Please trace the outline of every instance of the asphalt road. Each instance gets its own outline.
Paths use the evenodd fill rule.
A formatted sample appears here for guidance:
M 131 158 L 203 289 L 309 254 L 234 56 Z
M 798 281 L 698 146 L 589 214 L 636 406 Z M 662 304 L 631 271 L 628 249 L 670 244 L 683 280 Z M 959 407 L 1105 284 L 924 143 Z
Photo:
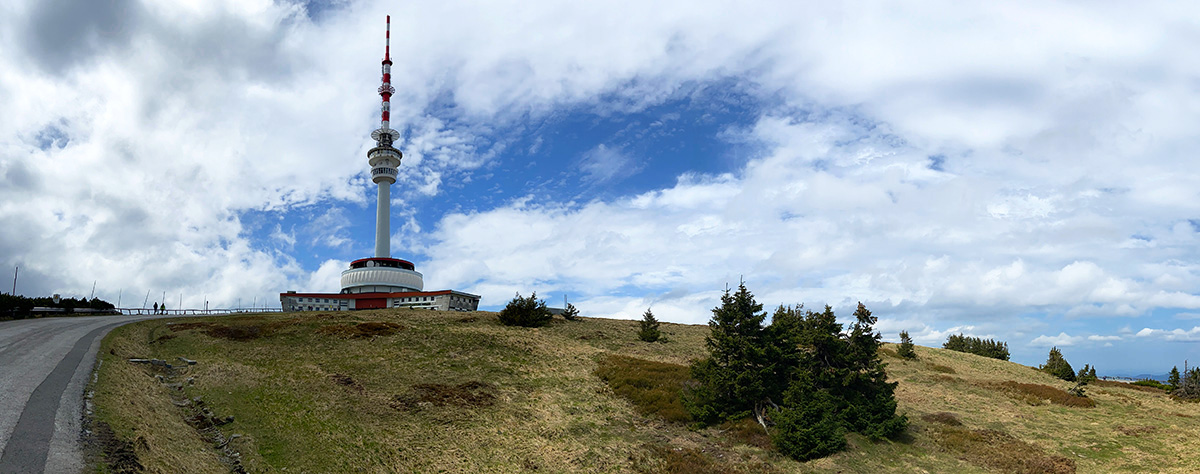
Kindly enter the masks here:
M 69 473 L 82 471 L 83 463 L 80 441 L 83 399 L 84 391 L 94 365 L 99 342 L 107 332 L 118 325 L 150 318 L 146 316 L 93 316 L 89 317 L 50 318 L 0 322 L 0 474 L 17 473 Z

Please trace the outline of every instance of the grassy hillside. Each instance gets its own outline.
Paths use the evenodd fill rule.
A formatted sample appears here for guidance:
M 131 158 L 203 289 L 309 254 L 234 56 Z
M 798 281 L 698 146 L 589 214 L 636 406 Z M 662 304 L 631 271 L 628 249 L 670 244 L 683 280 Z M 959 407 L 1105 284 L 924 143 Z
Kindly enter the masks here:
M 587 319 L 532 329 L 499 326 L 494 313 L 447 313 L 411 310 L 345 312 L 151 320 L 118 328 L 104 340 L 95 395 L 97 427 L 112 429 L 101 471 L 133 465 L 131 453 L 146 472 L 228 472 L 233 465 L 254 472 L 1017 472 L 1200 471 L 1200 462 L 1188 443 L 1200 434 L 1200 405 L 1174 402 L 1162 394 L 1119 384 L 1088 387 L 1089 402 L 1059 396 L 1068 385 L 1025 366 L 961 353 L 918 347 L 919 361 L 895 359 L 893 345 L 882 349 L 891 380 L 898 381 L 899 410 L 913 420 L 908 436 L 899 441 L 874 443 L 852 435 L 848 451 L 804 464 L 774 454 L 759 426 L 747 423 L 696 430 L 689 428 L 670 393 L 686 379 L 686 363 L 703 355 L 707 326 L 663 325 L 668 343 L 644 343 L 636 340 L 637 321 Z M 174 367 L 127 362 L 131 358 L 161 359 Z

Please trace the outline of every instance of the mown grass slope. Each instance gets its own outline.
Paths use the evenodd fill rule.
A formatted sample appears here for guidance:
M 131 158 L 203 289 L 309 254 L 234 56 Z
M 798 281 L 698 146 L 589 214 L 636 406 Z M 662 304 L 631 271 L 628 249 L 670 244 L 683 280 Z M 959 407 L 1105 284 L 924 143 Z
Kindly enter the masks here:
M 655 472 L 1103 472 L 1115 471 L 1200 472 L 1190 441 L 1200 434 L 1200 405 L 1174 402 L 1162 394 L 1118 385 L 1088 386 L 1093 408 L 1051 401 L 1067 384 L 1025 366 L 961 353 L 917 346 L 918 362 L 897 359 L 892 345 L 882 350 L 891 380 L 898 381 L 899 408 L 913 423 L 905 439 L 875 443 L 852 435 L 848 451 L 804 464 L 774 454 L 757 424 L 741 423 L 697 430 L 682 421 L 668 388 L 682 383 L 686 363 L 703 355 L 707 326 L 662 325 L 667 344 L 637 341 L 637 321 L 587 319 L 535 329 L 502 327 L 493 313 L 447 313 L 412 310 L 380 310 L 345 313 L 304 313 L 153 320 L 117 328 L 103 343 L 95 399 L 98 420 L 111 426 L 117 437 L 129 443 L 147 472 L 228 472 L 231 461 L 251 472 Z M 173 369 L 127 362 L 131 358 L 157 358 L 174 364 Z M 189 366 L 178 357 L 198 361 Z

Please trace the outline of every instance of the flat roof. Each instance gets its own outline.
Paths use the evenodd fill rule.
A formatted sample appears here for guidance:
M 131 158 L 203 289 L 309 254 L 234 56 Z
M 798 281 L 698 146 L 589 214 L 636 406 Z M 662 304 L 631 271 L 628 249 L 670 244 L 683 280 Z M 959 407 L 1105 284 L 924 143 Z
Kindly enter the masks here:
M 478 298 L 481 296 L 453 290 L 439 290 L 437 291 L 403 292 L 383 293 L 292 293 L 290 292 L 280 293 L 280 297 L 314 297 L 344 299 L 370 299 L 396 297 L 425 296 L 435 296 L 452 294 Z

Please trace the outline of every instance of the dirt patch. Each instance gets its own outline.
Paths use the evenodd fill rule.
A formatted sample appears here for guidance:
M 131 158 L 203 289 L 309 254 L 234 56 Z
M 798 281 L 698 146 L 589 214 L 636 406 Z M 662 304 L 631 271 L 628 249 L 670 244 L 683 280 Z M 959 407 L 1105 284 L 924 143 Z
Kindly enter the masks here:
M 424 405 L 441 406 L 451 405 L 462 407 L 482 407 L 491 405 L 495 402 L 494 387 L 487 383 L 476 381 L 471 381 L 456 386 L 447 384 L 419 384 L 413 386 L 412 393 L 405 395 L 399 395 L 393 398 L 389 405 L 393 408 L 400 410 L 414 410 Z
M 140 464 L 132 443 L 126 442 L 118 438 L 108 424 L 104 422 L 97 422 L 93 431 L 94 441 L 98 446 L 102 457 L 100 461 L 108 468 L 108 472 L 123 474 L 130 473 L 143 473 L 144 467 Z
M 208 322 L 192 322 L 168 324 L 168 328 L 173 332 L 177 332 L 189 330 L 203 330 L 203 333 L 211 337 L 235 341 L 246 341 L 258 339 L 275 335 L 282 328 L 299 324 L 300 318 L 295 318 L 281 321 L 265 322 L 265 318 L 261 316 L 252 316 L 228 320 L 232 324 L 219 324 Z
M 386 336 L 392 335 L 405 328 L 401 325 L 396 323 L 386 322 L 363 322 L 365 323 L 343 325 L 338 324 L 323 326 L 316 331 L 319 333 L 338 337 L 353 338 L 362 338 Z
M 950 412 L 939 412 L 937 413 L 932 413 L 921 416 L 921 419 L 927 422 L 940 424 L 950 426 L 961 426 L 962 424 L 957 415 Z
M 165 334 L 161 336 L 160 336 L 153 341 L 152 343 L 160 343 L 173 339 L 177 337 L 177 335 L 171 334 Z
M 606 333 L 602 331 L 597 330 L 590 333 L 586 333 L 578 336 L 577 339 L 582 340 L 601 340 L 610 339 L 610 336 Z
M 335 373 L 330 375 L 329 377 L 335 384 L 346 387 L 360 393 L 364 392 L 364 387 L 357 381 L 349 375 Z
M 215 325 L 206 330 L 205 333 L 210 336 L 235 341 L 245 341 L 257 339 L 268 336 L 273 332 L 264 325 L 239 325 L 233 326 Z
M 187 322 L 183 323 L 168 323 L 167 328 L 173 332 L 177 332 L 196 329 L 204 329 L 213 326 L 213 323 L 203 322 Z

